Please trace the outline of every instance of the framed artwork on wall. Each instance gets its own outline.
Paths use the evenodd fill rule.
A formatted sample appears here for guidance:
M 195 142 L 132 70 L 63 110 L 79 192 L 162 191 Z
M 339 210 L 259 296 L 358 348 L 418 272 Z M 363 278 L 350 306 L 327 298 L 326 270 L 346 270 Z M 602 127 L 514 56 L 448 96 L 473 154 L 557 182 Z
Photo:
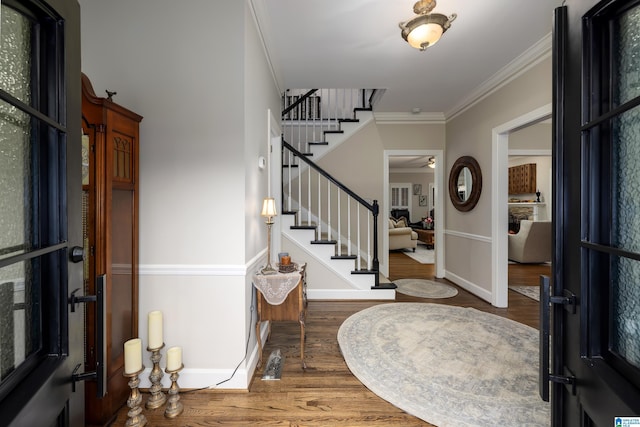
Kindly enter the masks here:
M 421 195 L 422 193 L 422 185 L 420 184 L 413 184 L 413 195 Z
M 428 204 L 428 197 L 425 195 L 420 195 L 419 198 L 419 206 L 427 206 Z

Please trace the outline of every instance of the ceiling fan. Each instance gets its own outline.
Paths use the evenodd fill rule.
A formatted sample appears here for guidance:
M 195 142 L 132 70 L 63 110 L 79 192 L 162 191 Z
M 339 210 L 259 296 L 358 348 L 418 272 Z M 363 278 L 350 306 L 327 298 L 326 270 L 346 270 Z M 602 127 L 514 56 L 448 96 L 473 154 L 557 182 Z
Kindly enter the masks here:
M 426 165 L 427 166 L 432 169 L 436 167 L 435 157 L 431 156 L 431 158 L 430 156 Z

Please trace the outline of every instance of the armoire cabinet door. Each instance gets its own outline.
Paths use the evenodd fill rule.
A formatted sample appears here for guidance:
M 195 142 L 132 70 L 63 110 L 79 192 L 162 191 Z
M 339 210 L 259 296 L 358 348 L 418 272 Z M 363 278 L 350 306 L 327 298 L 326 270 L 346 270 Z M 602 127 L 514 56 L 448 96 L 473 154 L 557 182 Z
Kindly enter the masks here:
M 89 162 L 89 176 L 94 182 L 84 187 L 88 193 L 89 207 L 85 210 L 93 214 L 86 218 L 87 238 L 89 242 L 89 263 L 86 280 L 88 293 L 95 292 L 95 282 L 98 276 L 106 275 L 106 350 L 107 396 L 97 399 L 95 386 L 88 385 L 86 395 L 86 425 L 106 426 L 126 401 L 130 391 L 124 374 L 124 342 L 138 336 L 138 171 L 139 123 L 142 117 L 124 108 L 107 98 L 97 98 L 87 77 L 83 75 L 83 126 L 87 127 L 91 152 L 94 160 Z M 87 369 L 92 369 L 95 362 L 95 327 L 93 321 L 96 312 L 90 308 L 87 318 Z

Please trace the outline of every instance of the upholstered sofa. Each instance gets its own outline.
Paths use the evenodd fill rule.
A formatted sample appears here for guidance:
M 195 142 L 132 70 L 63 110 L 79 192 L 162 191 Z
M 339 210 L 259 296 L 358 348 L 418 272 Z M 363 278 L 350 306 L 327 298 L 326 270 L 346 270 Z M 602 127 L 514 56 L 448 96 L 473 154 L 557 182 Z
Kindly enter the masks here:
M 552 226 L 551 221 L 542 221 L 520 220 L 520 228 L 517 234 L 509 234 L 508 239 L 508 258 L 519 263 L 542 263 L 551 261 L 551 255 L 552 245 L 551 236 Z
M 415 250 L 417 246 L 418 234 L 409 227 L 407 226 L 405 221 L 401 219 L 402 220 L 396 222 L 393 218 L 389 218 L 389 250 L 397 250 L 406 248 Z

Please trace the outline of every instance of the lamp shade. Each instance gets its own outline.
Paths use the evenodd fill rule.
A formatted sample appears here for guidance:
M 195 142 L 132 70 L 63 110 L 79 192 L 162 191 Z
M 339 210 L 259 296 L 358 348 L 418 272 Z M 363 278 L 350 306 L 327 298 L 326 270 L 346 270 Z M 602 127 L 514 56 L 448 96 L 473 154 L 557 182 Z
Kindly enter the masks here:
M 419 49 L 432 46 L 439 41 L 443 33 L 443 27 L 435 23 L 426 23 L 416 26 L 407 36 L 407 41 L 413 48 Z
M 443 34 L 450 27 L 451 23 L 458 16 L 453 13 L 450 17 L 437 13 L 430 14 L 421 14 L 399 25 L 402 31 L 400 35 L 413 47 L 420 50 L 424 50 L 438 42 Z
M 261 216 L 266 217 L 272 217 L 277 215 L 276 207 L 275 203 L 275 199 L 270 197 L 264 199 L 261 214 Z

